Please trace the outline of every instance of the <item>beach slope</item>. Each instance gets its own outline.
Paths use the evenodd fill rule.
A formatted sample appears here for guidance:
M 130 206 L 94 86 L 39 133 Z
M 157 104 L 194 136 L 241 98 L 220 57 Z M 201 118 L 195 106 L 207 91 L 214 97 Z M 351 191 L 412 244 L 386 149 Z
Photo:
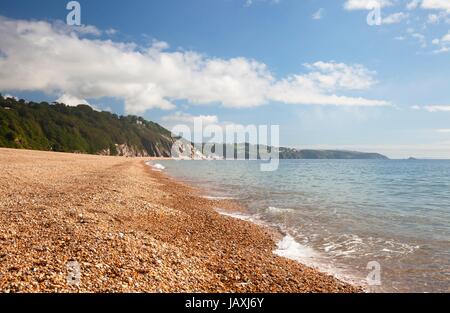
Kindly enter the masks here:
M 0 150 L 0 292 L 298 292 L 356 292 L 360 290 L 330 276 L 273 254 L 275 244 L 273 232 L 251 223 L 220 215 L 214 209 L 218 202 L 203 198 L 198 191 L 151 169 L 142 158 L 109 157 L 6 149 Z M 80 267 L 79 280 L 72 281 L 73 263 Z

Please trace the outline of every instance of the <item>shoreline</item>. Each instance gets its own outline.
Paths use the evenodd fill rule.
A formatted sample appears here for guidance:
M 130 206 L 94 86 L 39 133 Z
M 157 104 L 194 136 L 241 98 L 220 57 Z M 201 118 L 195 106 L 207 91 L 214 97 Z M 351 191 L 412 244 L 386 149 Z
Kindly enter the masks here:
M 240 209 L 230 200 L 209 200 L 201 196 L 198 189 L 179 182 L 162 172 L 153 171 L 145 162 L 156 158 L 127 158 L 54 153 L 23 150 L 0 149 L 0 180 L 7 182 L 0 187 L 0 273 L 0 292 L 289 292 L 362 292 L 361 288 L 340 281 L 334 277 L 272 253 L 277 247 L 271 231 L 252 223 L 221 215 L 214 208 L 218 201 L 226 209 Z M 81 270 L 80 285 L 67 284 L 67 264 L 70 260 L 78 262 Z
M 160 173 L 170 179 L 177 183 L 193 189 L 200 197 L 208 200 L 214 202 L 214 211 L 218 212 L 222 216 L 244 221 L 265 229 L 271 234 L 275 247 L 272 253 L 277 256 L 292 260 L 302 265 L 332 276 L 340 281 L 351 285 L 363 292 L 370 292 L 370 288 L 362 283 L 362 278 L 356 273 L 350 272 L 348 268 L 340 267 L 336 267 L 336 264 L 329 265 L 320 253 L 312 248 L 300 243 L 290 234 L 279 225 L 267 222 L 257 215 L 252 214 L 247 207 L 236 198 L 228 196 L 210 196 L 207 189 L 195 186 L 195 182 L 186 181 L 173 176 L 165 172 L 165 168 L 157 161 L 162 160 L 157 158 L 144 163 L 154 171 Z M 165 160 L 175 161 L 170 158 Z

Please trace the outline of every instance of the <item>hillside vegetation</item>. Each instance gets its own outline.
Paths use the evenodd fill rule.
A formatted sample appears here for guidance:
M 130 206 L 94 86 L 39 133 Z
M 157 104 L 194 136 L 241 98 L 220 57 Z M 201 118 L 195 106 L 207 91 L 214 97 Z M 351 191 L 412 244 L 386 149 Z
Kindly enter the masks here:
M 99 112 L 86 105 L 81 105 L 74 107 L 59 103 L 51 104 L 44 102 L 38 103 L 10 98 L 6 99 L 0 96 L 0 147 L 53 151 L 98 154 L 140 156 L 170 156 L 170 151 L 173 140 L 169 131 L 157 124 L 136 116 L 120 116 L 107 112 Z
M 280 148 L 280 158 L 285 159 L 388 159 L 387 157 L 378 153 L 369 153 L 352 151 L 338 150 L 301 150 L 289 148 Z

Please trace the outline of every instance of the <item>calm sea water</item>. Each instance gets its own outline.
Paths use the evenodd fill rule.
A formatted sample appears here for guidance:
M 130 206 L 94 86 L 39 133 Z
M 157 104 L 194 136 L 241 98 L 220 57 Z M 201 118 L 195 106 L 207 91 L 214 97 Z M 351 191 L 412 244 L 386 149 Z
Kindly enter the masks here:
M 331 273 L 345 280 L 366 284 L 368 273 L 375 274 L 372 261 L 380 265 L 380 286 L 370 286 L 371 291 L 430 292 L 450 292 L 450 161 L 405 160 L 282 160 L 276 172 L 260 172 L 258 161 L 160 161 L 168 174 L 203 188 L 209 197 L 232 197 L 248 207 L 249 215 L 241 217 L 277 226 L 286 236 L 279 244 L 278 253 Z M 378 276 L 369 275 L 372 279 Z

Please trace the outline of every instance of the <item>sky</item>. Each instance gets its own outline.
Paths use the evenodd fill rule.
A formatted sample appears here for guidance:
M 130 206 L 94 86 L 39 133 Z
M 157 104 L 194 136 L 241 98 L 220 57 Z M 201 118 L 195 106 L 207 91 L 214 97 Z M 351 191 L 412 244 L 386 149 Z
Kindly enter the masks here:
M 0 2 L 0 90 L 2 94 L 35 101 L 63 102 L 69 105 L 88 104 L 99 110 L 106 110 L 121 114 L 137 114 L 171 129 L 176 124 L 191 124 L 196 117 L 206 125 L 280 125 L 280 145 L 299 148 L 342 149 L 382 153 L 393 158 L 417 157 L 450 159 L 450 0 L 207 0 L 123 1 L 113 0 L 79 1 L 81 25 L 67 25 L 67 16 L 74 10 L 66 8 L 68 1 L 44 0 L 40 1 L 4 0 Z

